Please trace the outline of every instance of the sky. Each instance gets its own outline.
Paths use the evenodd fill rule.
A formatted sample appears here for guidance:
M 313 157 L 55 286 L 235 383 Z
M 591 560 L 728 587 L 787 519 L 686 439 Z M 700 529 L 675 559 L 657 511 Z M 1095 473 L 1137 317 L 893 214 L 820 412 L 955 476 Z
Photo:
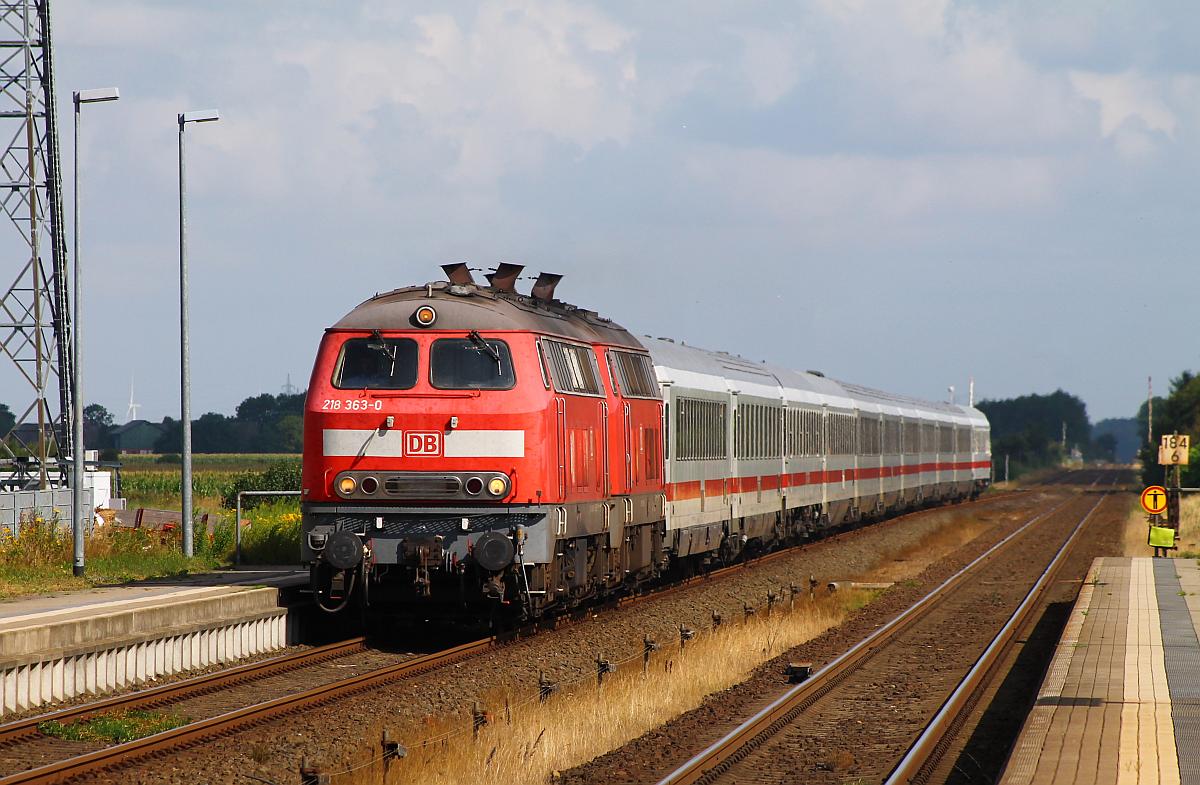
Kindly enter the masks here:
M 85 107 L 81 145 L 86 395 L 124 420 L 132 382 L 141 417 L 178 416 L 178 250 L 176 112 L 219 107 L 220 122 L 187 127 L 194 414 L 229 412 L 248 395 L 306 386 L 321 331 L 372 293 L 442 278 L 439 264 L 465 260 L 484 269 L 504 260 L 564 274 L 558 296 L 612 317 L 637 334 L 651 334 L 934 400 L 974 378 L 977 397 L 999 398 L 1063 388 L 1084 398 L 1093 419 L 1134 414 L 1152 374 L 1158 392 L 1181 370 L 1199 366 L 1190 310 L 1200 279 L 1195 259 L 1200 150 L 1200 9 L 1194 2 L 950 2 L 942 0 L 818 0 L 814 2 L 420 2 L 54 0 L 55 52 L 69 205 L 71 90 L 119 85 L 121 101 Z

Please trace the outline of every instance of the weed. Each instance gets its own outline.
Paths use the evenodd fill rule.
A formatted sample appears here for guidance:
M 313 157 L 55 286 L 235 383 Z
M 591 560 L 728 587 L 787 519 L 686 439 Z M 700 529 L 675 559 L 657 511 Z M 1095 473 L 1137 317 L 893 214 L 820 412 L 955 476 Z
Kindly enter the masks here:
M 248 757 L 254 762 L 261 765 L 269 762 L 272 757 L 268 746 L 264 744 L 251 744 L 248 750 Z
M 856 591 L 846 599 L 845 606 L 847 611 L 851 613 L 858 611 L 880 596 L 886 590 L 880 589 L 871 589 L 865 590 L 861 589 Z
M 43 734 L 69 740 L 121 743 L 141 738 L 182 726 L 190 722 L 188 718 L 173 714 L 143 710 L 132 710 L 99 715 L 74 722 L 45 721 L 39 724 L 38 728 Z
M 242 531 L 242 544 L 243 562 L 258 564 L 294 564 L 300 561 L 300 534 L 301 516 L 298 502 L 291 500 L 276 500 L 264 503 L 250 512 L 244 513 Z

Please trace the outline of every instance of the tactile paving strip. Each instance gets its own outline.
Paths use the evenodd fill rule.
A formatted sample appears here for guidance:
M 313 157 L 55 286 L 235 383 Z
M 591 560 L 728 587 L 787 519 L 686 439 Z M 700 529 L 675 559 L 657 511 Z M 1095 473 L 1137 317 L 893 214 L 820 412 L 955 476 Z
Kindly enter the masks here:
M 1200 785 L 1200 644 L 1194 623 L 1183 594 L 1175 562 L 1168 559 L 1154 559 L 1153 566 L 1168 686 L 1172 707 L 1172 715 L 1181 785 Z

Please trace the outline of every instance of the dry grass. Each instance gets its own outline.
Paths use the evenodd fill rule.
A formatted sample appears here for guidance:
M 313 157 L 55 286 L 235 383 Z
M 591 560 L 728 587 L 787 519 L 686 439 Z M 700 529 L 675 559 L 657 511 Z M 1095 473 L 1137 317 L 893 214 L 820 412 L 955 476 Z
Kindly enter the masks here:
M 914 544 L 900 551 L 862 577 L 863 582 L 898 582 L 918 576 L 924 569 L 976 538 L 994 524 L 963 514 L 959 511 L 941 511 L 928 514 L 937 521 L 937 528 Z
M 793 611 L 777 610 L 771 616 L 752 617 L 746 623 L 723 625 L 688 642 L 682 652 L 677 642 L 652 656 L 647 673 L 643 674 L 641 654 L 633 654 L 598 686 L 594 677 L 562 687 L 543 703 L 535 689 L 497 691 L 485 701 L 491 720 L 473 736 L 470 718 L 456 717 L 410 729 L 399 737 L 408 748 L 408 757 L 390 765 L 385 781 L 434 785 L 477 783 L 524 785 L 547 781 L 557 771 L 573 767 L 620 746 L 683 713 L 698 707 L 706 697 L 746 680 L 759 665 L 837 625 L 872 598 L 869 592 L 854 590 L 797 602 Z M 382 764 L 378 763 L 337 781 L 380 783 Z
M 1200 495 L 1184 494 L 1181 503 L 1181 514 L 1180 531 L 1177 543 L 1179 549 L 1174 553 L 1178 557 L 1193 557 L 1200 556 Z M 1147 543 L 1147 517 L 1137 498 L 1131 495 L 1129 511 L 1125 524 L 1122 555 L 1128 557 L 1153 555 L 1153 550 Z
M 1151 556 L 1153 552 L 1147 544 L 1147 526 L 1146 515 L 1135 497 L 1130 503 L 1124 526 L 1121 555 L 1127 557 Z

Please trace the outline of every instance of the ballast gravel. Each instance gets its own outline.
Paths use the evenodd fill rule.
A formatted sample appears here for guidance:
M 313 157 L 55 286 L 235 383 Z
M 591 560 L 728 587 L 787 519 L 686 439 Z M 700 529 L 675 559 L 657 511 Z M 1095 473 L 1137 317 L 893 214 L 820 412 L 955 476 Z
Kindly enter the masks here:
M 677 636 L 681 624 L 698 630 L 709 627 L 714 612 L 732 621 L 741 618 L 744 606 L 765 607 L 768 593 L 807 583 L 813 575 L 821 588 L 830 582 L 856 579 L 910 552 L 934 533 L 951 527 L 984 524 L 978 543 L 990 541 L 1028 517 L 1042 491 L 992 497 L 976 503 L 914 513 L 839 534 L 795 550 L 781 558 L 718 579 L 703 582 L 494 649 L 478 657 L 430 673 L 415 680 L 396 683 L 280 720 L 270 722 L 167 756 L 149 760 L 106 774 L 91 775 L 77 781 L 93 783 L 273 783 L 279 785 L 298 782 L 302 759 L 331 775 L 363 767 L 368 771 L 380 768 L 370 762 L 379 755 L 379 740 L 385 729 L 395 736 L 429 718 L 456 716 L 468 724 L 472 704 L 502 686 L 536 689 L 540 673 L 560 684 L 593 677 L 597 655 L 618 661 L 640 653 L 644 635 L 663 642 Z M 885 593 L 853 618 L 891 618 L 920 586 L 914 583 Z M 831 647 L 852 645 L 858 638 L 842 640 L 835 629 L 823 637 Z M 920 573 L 927 564 L 917 563 L 911 573 Z M 421 740 L 399 737 L 402 744 Z M 377 775 L 361 781 L 380 782 Z

